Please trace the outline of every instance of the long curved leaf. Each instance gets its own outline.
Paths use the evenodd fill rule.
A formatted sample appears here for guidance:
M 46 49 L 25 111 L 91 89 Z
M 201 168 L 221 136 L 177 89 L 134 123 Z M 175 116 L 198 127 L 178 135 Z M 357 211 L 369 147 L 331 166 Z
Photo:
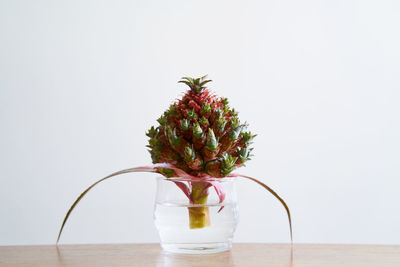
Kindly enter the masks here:
M 240 177 L 248 179 L 253 181 L 265 188 L 267 190 L 279 200 L 284 207 L 287 213 L 289 224 L 290 230 L 290 234 L 291 242 L 293 243 L 292 223 L 292 222 L 289 208 L 283 199 L 271 188 L 265 184 L 260 181 L 256 179 L 245 175 L 239 174 L 231 174 L 228 176 L 233 177 Z
M 156 172 L 156 169 L 152 167 L 140 167 L 136 168 L 131 168 L 119 171 L 109 175 L 99 180 L 90 186 L 77 198 L 68 211 L 64 219 L 58 234 L 56 245 L 59 242 L 63 229 L 71 213 L 75 207 L 86 194 L 95 186 L 101 182 L 112 177 L 123 174 L 135 172 Z
M 171 164 L 167 163 L 160 163 L 154 164 L 148 166 L 144 166 L 122 170 L 111 174 L 99 180 L 87 188 L 75 201 L 68 211 L 64 219 L 59 231 L 56 244 L 59 242 L 62 232 L 67 221 L 71 213 L 76 206 L 83 197 L 94 187 L 101 182 L 112 177 L 128 173 L 137 172 L 153 172 L 157 173 L 159 168 L 165 168 L 174 170 L 177 175 L 182 178 L 195 179 L 202 179 L 199 177 L 195 177 L 187 173 Z M 231 174 L 227 177 L 241 177 L 252 180 L 262 186 L 278 199 L 285 208 L 287 213 L 289 222 L 290 230 L 290 236 L 293 244 L 292 229 L 292 222 L 289 208 L 283 199 L 273 190 L 268 186 L 256 179 L 245 175 L 239 174 Z M 219 197 L 221 202 L 225 199 L 225 194 L 220 186 L 218 182 L 211 184 L 215 189 Z M 184 188 L 178 184 L 177 184 L 188 197 L 189 190 L 188 188 Z M 211 178 L 206 176 L 203 178 Z M 222 206 L 218 212 L 223 208 Z M 190 195 L 189 198 L 190 201 Z

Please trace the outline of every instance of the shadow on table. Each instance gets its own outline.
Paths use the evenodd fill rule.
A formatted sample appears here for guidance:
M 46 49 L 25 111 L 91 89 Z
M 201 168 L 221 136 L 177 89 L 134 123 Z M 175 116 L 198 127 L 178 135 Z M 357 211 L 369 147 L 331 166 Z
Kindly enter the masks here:
M 292 267 L 294 266 L 293 253 L 293 246 L 288 246 L 287 248 L 279 251 L 269 250 L 267 249 L 262 251 L 258 250 L 236 250 L 219 253 L 198 255 L 182 254 L 175 254 L 162 251 L 158 257 L 156 267 L 197 267 L 236 266 L 269 266 Z
M 208 266 L 206 267 L 219 266 L 235 266 L 234 263 L 232 254 L 231 250 L 230 251 L 212 254 L 195 255 L 187 254 L 176 254 L 165 252 L 160 252 L 157 262 L 157 267 L 189 267 L 187 266 L 196 267 L 201 267 Z

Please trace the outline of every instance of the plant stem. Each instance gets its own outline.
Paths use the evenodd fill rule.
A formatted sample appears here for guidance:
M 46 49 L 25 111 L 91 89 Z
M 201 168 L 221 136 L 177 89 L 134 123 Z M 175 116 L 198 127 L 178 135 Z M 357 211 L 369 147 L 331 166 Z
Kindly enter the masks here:
M 188 207 L 189 213 L 189 225 L 190 229 L 198 229 L 206 227 L 210 225 L 209 208 L 205 206 L 199 207 Z M 192 189 L 191 198 L 194 204 L 204 205 L 207 204 L 208 193 L 208 189 L 209 185 L 203 182 L 192 182 Z

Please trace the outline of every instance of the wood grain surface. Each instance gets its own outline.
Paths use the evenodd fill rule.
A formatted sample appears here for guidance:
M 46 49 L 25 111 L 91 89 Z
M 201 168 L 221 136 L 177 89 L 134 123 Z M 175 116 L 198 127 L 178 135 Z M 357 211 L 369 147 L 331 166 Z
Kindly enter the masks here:
M 292 251 L 290 244 L 256 244 L 234 243 L 231 251 L 214 254 L 202 255 L 186 255 L 170 254 L 162 251 L 158 244 L 121 244 L 99 245 L 70 245 L 50 246 L 0 246 L 0 266 L 159 266 L 178 266 L 193 266 L 197 267 L 212 266 L 320 266 L 361 266 L 365 267 L 374 266 L 390 267 L 394 266 L 400 267 L 400 246 L 360 245 L 328 245 L 306 244 L 295 244 Z

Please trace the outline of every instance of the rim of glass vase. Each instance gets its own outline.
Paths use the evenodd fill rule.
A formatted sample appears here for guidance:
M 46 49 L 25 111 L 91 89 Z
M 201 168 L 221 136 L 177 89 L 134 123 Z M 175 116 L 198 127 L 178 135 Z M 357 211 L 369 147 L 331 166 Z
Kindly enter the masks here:
M 186 177 L 170 177 L 168 178 L 164 176 L 158 176 L 157 179 L 162 180 L 178 182 L 216 182 L 214 181 L 223 182 L 228 182 L 235 181 L 237 177 L 224 177 L 220 178 L 216 177 L 192 177 L 194 178 Z

